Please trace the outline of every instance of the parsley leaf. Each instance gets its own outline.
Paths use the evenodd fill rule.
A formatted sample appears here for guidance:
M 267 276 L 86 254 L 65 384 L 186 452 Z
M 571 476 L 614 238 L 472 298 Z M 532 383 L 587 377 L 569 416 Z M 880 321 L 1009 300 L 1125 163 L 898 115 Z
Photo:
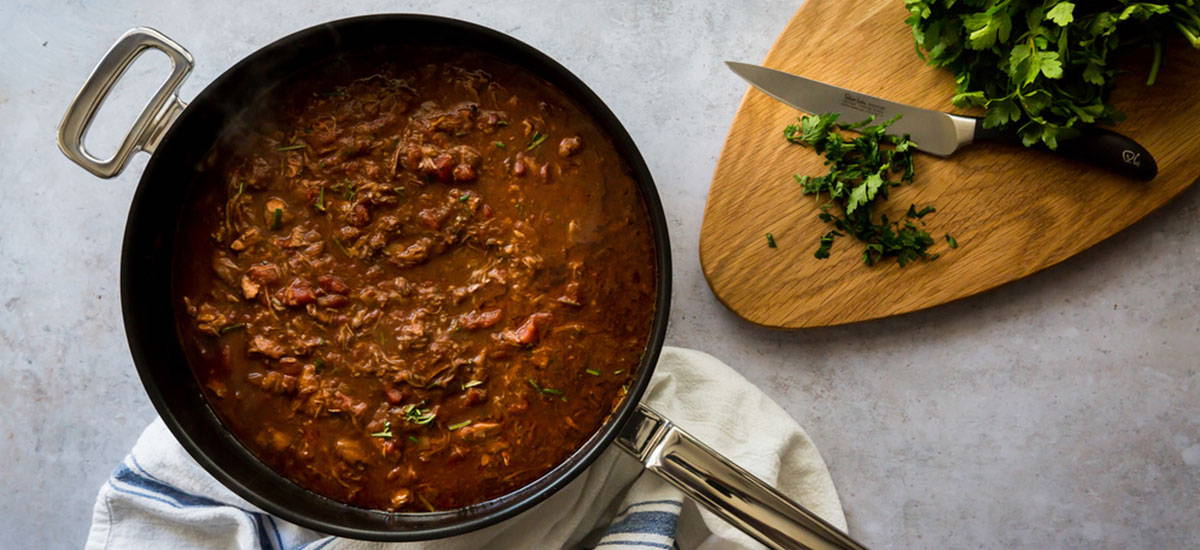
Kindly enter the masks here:
M 1045 18 L 1052 21 L 1061 27 L 1065 27 L 1074 20 L 1073 14 L 1075 5 L 1071 2 L 1060 2 L 1046 12 Z

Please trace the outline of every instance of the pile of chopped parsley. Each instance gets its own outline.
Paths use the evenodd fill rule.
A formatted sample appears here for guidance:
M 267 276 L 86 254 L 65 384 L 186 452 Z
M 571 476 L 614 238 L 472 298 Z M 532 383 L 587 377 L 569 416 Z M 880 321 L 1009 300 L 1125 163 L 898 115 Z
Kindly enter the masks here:
M 849 235 L 864 243 L 862 259 L 865 264 L 874 265 L 883 260 L 894 257 L 901 267 L 917 259 L 928 260 L 938 256 L 927 251 L 935 242 L 929 233 L 917 226 L 921 218 L 935 211 L 931 205 L 918 209 L 912 204 L 901 221 L 891 221 L 887 215 L 874 216 L 875 206 L 887 199 L 890 188 L 912 182 L 914 177 L 913 153 L 915 148 L 908 135 L 898 136 L 886 133 L 886 129 L 895 119 L 874 125 L 874 117 L 852 124 L 839 124 L 837 113 L 804 116 L 784 130 L 785 138 L 791 143 L 809 147 L 824 157 L 830 173 L 817 177 L 794 175 L 805 194 L 828 198 L 818 218 L 834 227 L 821 238 L 814 256 L 819 259 L 828 258 L 835 239 Z M 846 139 L 838 130 L 857 132 L 857 137 Z M 773 249 L 776 245 L 773 235 L 768 234 L 769 244 Z M 947 236 L 953 249 L 958 243 Z
M 918 54 L 931 66 L 947 68 L 955 74 L 957 90 L 952 102 L 959 107 L 985 107 L 984 127 L 1018 133 L 1026 146 L 1041 143 L 1054 150 L 1059 141 L 1078 135 L 1078 125 L 1118 122 L 1124 116 L 1106 102 L 1118 73 L 1115 64 L 1126 52 L 1139 48 L 1150 48 L 1154 54 L 1145 72 L 1148 86 L 1156 80 L 1163 63 L 1165 41 L 1179 37 L 1200 49 L 1200 7 L 1195 0 L 1142 2 L 1131 0 L 1076 1 L 1054 0 L 904 0 L 909 13 L 906 23 L 911 27 Z

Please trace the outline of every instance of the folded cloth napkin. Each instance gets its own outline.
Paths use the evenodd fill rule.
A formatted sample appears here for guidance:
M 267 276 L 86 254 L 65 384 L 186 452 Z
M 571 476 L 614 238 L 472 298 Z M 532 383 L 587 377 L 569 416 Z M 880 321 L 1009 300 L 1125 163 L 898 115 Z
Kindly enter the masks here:
M 759 547 L 753 540 L 697 506 L 616 447 L 608 449 L 583 474 L 539 505 L 507 521 L 464 535 L 419 543 L 383 544 L 327 536 L 272 517 L 235 495 L 204 471 L 179 445 L 159 418 L 144 431 L 131 452 L 99 491 L 86 548 L 92 550 L 159 548 L 359 549 L 596 548 L 610 550 L 679 548 L 718 549 Z M 787 413 L 732 369 L 705 353 L 677 348 L 664 348 L 645 401 L 701 440 L 843 530 L 846 522 L 830 474 L 812 441 Z

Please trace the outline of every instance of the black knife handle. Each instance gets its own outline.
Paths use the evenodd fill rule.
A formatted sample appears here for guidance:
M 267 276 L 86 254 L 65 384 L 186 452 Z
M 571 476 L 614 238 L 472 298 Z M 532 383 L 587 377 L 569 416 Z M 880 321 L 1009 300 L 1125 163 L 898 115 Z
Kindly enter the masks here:
M 1153 180 L 1158 172 L 1156 161 L 1149 151 L 1133 140 L 1116 132 L 1094 126 L 1082 127 L 1078 136 L 1065 140 L 1059 141 L 1057 149 L 1052 151 L 1040 142 L 1034 147 L 1042 150 L 1049 151 L 1123 175 L 1145 181 Z M 996 141 L 1020 143 L 1020 137 L 1014 132 L 983 128 L 982 119 L 976 118 L 974 141 Z

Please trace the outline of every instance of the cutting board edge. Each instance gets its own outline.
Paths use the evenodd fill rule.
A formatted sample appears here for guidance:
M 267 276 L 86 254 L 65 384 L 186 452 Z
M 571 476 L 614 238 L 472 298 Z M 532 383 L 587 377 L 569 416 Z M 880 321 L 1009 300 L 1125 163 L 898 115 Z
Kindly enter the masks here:
M 1055 260 L 1023 275 L 1001 283 L 976 290 L 939 303 L 915 307 L 887 313 L 842 318 L 831 322 L 793 324 L 765 319 L 758 319 L 731 305 L 722 292 L 718 290 L 719 282 L 715 282 L 708 266 L 704 249 L 705 233 L 702 229 L 699 241 L 701 270 L 706 282 L 713 294 L 721 304 L 741 319 L 759 326 L 772 329 L 788 331 L 840 326 L 862 322 L 867 322 L 892 317 L 902 316 L 981 295 L 994 290 L 1002 288 L 1059 265 L 1068 260 L 1074 258 L 1100 244 L 1128 231 L 1132 228 L 1188 190 L 1200 183 L 1200 173 L 1191 183 L 1181 187 L 1160 203 L 1126 225 L 1107 236 L 1090 243 L 1076 251 L 1062 256 Z M 706 202 L 705 219 L 707 219 L 708 206 Z

